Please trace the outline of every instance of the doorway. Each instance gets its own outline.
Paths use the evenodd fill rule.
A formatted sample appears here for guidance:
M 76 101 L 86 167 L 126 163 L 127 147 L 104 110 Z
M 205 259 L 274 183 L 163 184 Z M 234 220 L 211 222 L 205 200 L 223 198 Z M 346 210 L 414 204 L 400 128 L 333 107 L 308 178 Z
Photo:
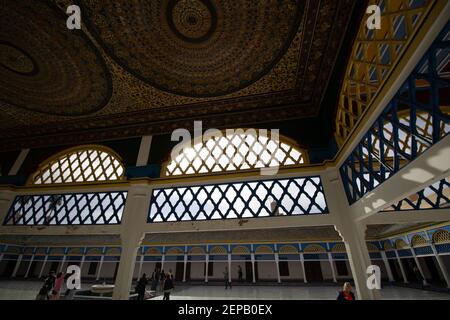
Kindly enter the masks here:
M 393 277 L 396 282 L 402 282 L 403 280 L 400 276 L 400 272 L 398 263 L 396 260 L 388 259 L 388 262 L 392 272 Z
M 415 262 L 413 258 L 402 258 L 404 259 L 400 259 L 403 267 L 406 274 L 407 280 L 414 283 L 418 282 L 418 280 L 415 274 L 414 270 Z
M 252 263 L 250 262 L 245 262 L 245 268 L 246 274 L 245 272 L 246 277 L 246 279 L 245 277 L 246 282 L 251 283 L 253 282 L 253 276 Z
M 308 282 L 323 282 L 323 275 L 322 273 L 320 261 L 306 261 L 304 262 L 305 268 L 306 278 Z
M 184 262 L 176 262 L 175 275 L 175 281 L 179 281 L 179 282 L 183 281 L 184 266 Z
M 14 260 L 8 260 L 6 263 L 4 270 L 2 274 L 3 277 L 11 277 L 14 271 L 16 265 L 16 261 Z
M 442 281 L 440 273 L 438 269 L 437 268 L 437 262 L 435 257 L 428 256 L 423 258 L 430 274 L 431 278 L 432 279 L 427 279 L 430 283 L 435 284 L 441 286 L 445 286 L 445 282 Z

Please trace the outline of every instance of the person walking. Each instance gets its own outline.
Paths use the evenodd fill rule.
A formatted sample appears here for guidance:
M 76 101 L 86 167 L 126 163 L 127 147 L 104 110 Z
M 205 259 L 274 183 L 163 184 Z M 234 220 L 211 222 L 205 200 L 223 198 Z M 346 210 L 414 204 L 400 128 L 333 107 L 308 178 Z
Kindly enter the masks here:
M 46 278 L 45 277 L 44 283 L 39 292 L 37 296 L 36 295 L 36 300 L 49 300 L 50 298 L 49 294 L 52 289 L 53 289 L 55 282 L 55 272 L 53 271 L 52 270 Z
M 225 271 L 223 272 L 224 276 L 225 284 L 225 289 L 228 289 L 229 286 L 231 290 L 232 289 L 231 282 L 229 279 L 229 272 L 228 267 L 225 267 Z
M 349 282 L 345 282 L 343 288 L 343 289 L 339 294 L 337 298 L 338 301 L 355 301 L 355 296 L 353 292 L 352 291 L 352 287 L 350 283 Z
M 159 278 L 160 284 L 160 291 L 164 291 L 164 283 L 166 276 L 164 270 L 162 270 L 160 274 L 160 280 Z
M 138 296 L 137 300 L 144 300 L 146 289 L 147 283 L 148 285 L 148 280 L 146 275 L 145 272 L 139 280 L 136 286 L 136 292 L 138 295 Z
M 151 280 L 151 290 L 153 291 L 157 291 L 157 287 L 159 279 L 159 274 L 158 269 L 155 269 L 152 275 Z
M 65 277 L 63 272 L 59 272 L 56 277 L 52 291 L 52 296 L 51 294 L 50 300 L 59 300 L 62 287 L 64 283 Z
M 171 270 L 169 270 L 169 273 L 165 276 L 164 285 L 164 293 L 163 300 L 170 300 L 170 295 L 174 288 L 173 281 L 173 275 L 171 274 Z

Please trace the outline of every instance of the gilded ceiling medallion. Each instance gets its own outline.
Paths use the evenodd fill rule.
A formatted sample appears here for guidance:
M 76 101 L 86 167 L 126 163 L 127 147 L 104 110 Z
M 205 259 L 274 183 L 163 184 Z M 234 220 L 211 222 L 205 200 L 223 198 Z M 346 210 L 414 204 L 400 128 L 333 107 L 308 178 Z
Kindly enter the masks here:
M 106 105 L 110 98 L 112 90 L 111 77 L 104 61 L 95 47 L 85 34 L 79 31 L 67 29 L 66 24 L 67 15 L 49 1 L 34 1 L 32 6 L 28 0 L 6 1 L 0 13 L 0 102 L 28 110 L 47 114 L 71 116 L 90 114 L 101 109 Z
M 103 1 L 89 0 L 80 0 L 87 24 L 90 31 L 109 54 L 126 70 L 141 80 L 161 90 L 179 95 L 193 97 L 214 97 L 236 92 L 250 85 L 269 72 L 285 53 L 298 30 L 303 13 L 304 0 L 267 1 L 241 0 L 232 1 L 224 0 L 154 0 L 150 1 L 138 0 L 121 1 L 107 0 Z

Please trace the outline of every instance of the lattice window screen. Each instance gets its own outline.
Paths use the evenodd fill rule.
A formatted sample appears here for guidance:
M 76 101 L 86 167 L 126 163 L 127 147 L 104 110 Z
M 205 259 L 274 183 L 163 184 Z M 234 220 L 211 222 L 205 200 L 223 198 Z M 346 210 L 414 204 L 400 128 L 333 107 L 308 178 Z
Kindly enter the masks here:
M 343 143 L 364 112 L 371 103 L 379 89 L 402 54 L 406 44 L 416 33 L 427 11 L 436 0 L 422 0 L 418 1 L 404 0 L 370 0 L 369 5 L 380 5 L 382 18 L 380 30 L 369 30 L 366 25 L 366 20 L 363 20 L 353 47 L 351 58 L 347 67 L 345 80 L 342 87 L 336 120 L 336 140 L 341 144 Z
M 450 232 L 449 232 L 445 230 L 439 230 L 433 234 L 433 241 L 435 244 L 450 243 Z
M 115 155 L 109 152 L 98 149 L 71 150 L 57 157 L 41 167 L 33 176 L 31 184 L 55 184 L 70 183 L 89 182 L 102 181 L 121 180 L 124 176 L 124 168 L 119 158 Z
M 328 210 L 322 185 L 319 177 L 308 177 L 304 178 L 297 178 L 223 184 L 206 185 L 158 189 L 153 190 L 149 213 L 148 222 L 189 221 L 263 217 L 285 215 L 318 214 L 326 214 Z
M 45 226 L 58 225 L 85 225 L 108 224 L 120 224 L 126 200 L 127 192 L 123 191 L 115 192 L 89 193 L 54 194 L 52 195 L 25 195 L 16 197 L 4 221 L 4 225 L 41 225 Z
M 340 169 L 349 203 L 352 204 L 374 189 L 443 138 L 450 133 L 450 112 L 444 93 L 450 90 L 450 74 L 448 70 L 450 63 L 450 22 L 444 28 L 427 52 L 422 58 L 413 71 L 354 149 Z
M 228 133 L 220 137 L 213 136 L 202 142 L 197 143 L 191 147 L 186 147 L 173 159 L 163 168 L 162 175 L 167 176 L 197 174 L 203 174 L 213 172 L 217 172 L 264 168 L 269 167 L 285 166 L 303 164 L 307 162 L 306 155 L 302 150 L 291 143 L 283 142 L 284 138 L 279 141 L 273 139 L 267 134 L 261 134 L 252 129 L 247 130 L 237 129 L 232 133 Z
M 401 211 L 414 210 L 437 209 L 442 209 L 450 207 L 450 179 L 448 176 L 447 178 L 437 182 L 422 190 L 416 193 L 411 195 L 397 203 L 386 209 L 383 211 Z

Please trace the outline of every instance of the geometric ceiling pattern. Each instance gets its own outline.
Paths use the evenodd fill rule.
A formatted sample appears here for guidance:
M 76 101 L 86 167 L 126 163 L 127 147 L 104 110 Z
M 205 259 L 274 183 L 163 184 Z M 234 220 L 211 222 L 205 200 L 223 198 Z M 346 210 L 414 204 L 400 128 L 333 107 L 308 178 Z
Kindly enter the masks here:
M 360 0 L 287 0 L 283 1 L 159 0 L 98 1 L 90 0 L 52 0 L 34 1 L 18 0 L 6 2 L 0 14 L 0 149 L 5 150 L 23 147 L 77 143 L 144 135 L 169 133 L 180 127 L 190 129 L 194 120 L 203 120 L 205 127 L 251 127 L 259 123 L 316 117 L 346 35 L 353 32 L 348 26 L 352 17 L 365 11 Z M 81 6 L 82 30 L 67 30 L 65 8 L 75 3 Z

